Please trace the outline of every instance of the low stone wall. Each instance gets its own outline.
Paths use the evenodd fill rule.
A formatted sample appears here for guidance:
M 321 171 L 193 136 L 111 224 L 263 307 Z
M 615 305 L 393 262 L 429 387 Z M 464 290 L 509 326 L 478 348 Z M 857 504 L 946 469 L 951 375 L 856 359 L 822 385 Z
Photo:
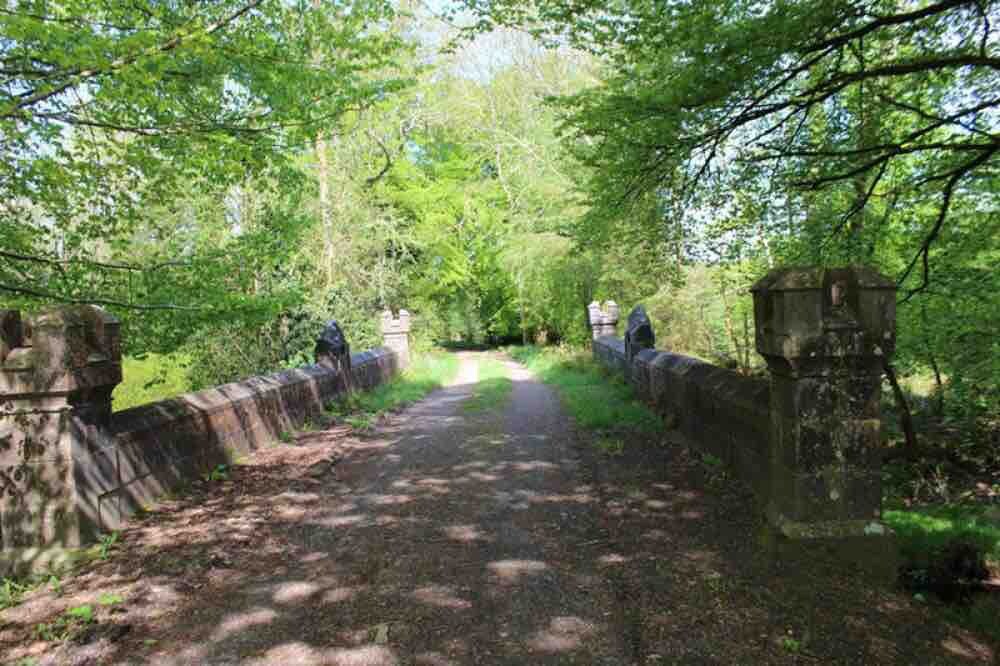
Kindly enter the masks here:
M 626 359 L 624 342 L 622 339 L 611 336 L 603 336 L 594 338 L 592 346 L 593 353 L 596 359 L 606 366 L 627 375 L 628 371 L 628 364 Z
M 409 321 L 383 316 L 384 323 L 392 329 L 394 345 L 352 354 L 335 322 L 327 325 L 336 335 L 317 343 L 317 364 L 249 379 L 113 413 L 111 393 L 122 377 L 118 321 L 99 308 L 84 306 L 45 311 L 23 321 L 17 311 L 0 311 L 0 575 L 18 574 L 60 564 L 74 557 L 72 550 L 92 542 L 103 532 L 118 529 L 128 516 L 167 491 L 222 464 L 276 442 L 322 412 L 326 404 L 348 389 L 369 390 L 389 379 L 407 364 Z
M 646 348 L 635 355 L 629 373 L 631 383 L 639 395 L 684 436 L 701 450 L 719 458 L 738 476 L 751 484 L 762 497 L 766 497 L 768 473 L 768 442 L 770 389 L 767 381 L 748 377 L 683 355 Z
M 369 390 L 383 383 L 403 369 L 407 364 L 406 357 L 401 356 L 399 352 L 385 347 L 352 354 L 352 384 L 355 389 Z
M 592 345 L 594 357 L 604 365 L 624 374 L 640 397 L 693 444 L 724 461 L 741 477 L 762 490 L 766 487 L 770 395 L 768 381 L 747 377 L 693 358 L 664 351 L 648 349 L 637 352 L 630 366 L 625 355 L 625 345 L 623 339 L 606 336 L 593 341 Z
M 126 410 L 113 415 L 107 436 L 94 441 L 74 463 L 78 504 L 92 519 L 88 521 L 98 533 L 117 529 L 129 515 L 173 487 L 238 457 L 274 443 L 323 411 L 324 406 L 345 390 L 345 382 L 337 371 L 314 365 L 237 382 Z M 389 379 L 399 368 L 395 352 L 383 348 L 352 354 L 352 386 L 365 391 Z

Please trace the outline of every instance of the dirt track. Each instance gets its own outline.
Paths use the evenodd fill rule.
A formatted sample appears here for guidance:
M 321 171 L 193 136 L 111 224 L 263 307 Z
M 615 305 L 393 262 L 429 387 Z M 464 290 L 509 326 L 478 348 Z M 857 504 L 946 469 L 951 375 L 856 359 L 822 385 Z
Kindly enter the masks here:
M 461 407 L 476 380 L 477 355 L 464 353 L 458 382 L 398 415 L 366 437 L 354 437 L 341 428 L 299 435 L 297 443 L 261 452 L 223 481 L 205 482 L 127 529 L 119 552 L 87 573 L 64 582 L 59 597 L 47 590 L 0 614 L 0 648 L 13 658 L 34 655 L 38 663 L 277 664 L 465 664 L 992 663 L 992 650 L 971 637 L 931 620 L 919 603 L 832 573 L 776 570 L 757 558 L 752 544 L 753 516 L 747 494 L 725 479 L 712 478 L 678 446 L 634 440 L 621 456 L 601 456 L 567 418 L 552 391 L 512 363 L 513 394 L 502 408 L 471 413 Z M 118 593 L 125 601 L 100 608 L 97 624 L 84 645 L 27 640 L 36 625 L 79 603 L 91 603 L 100 594 Z

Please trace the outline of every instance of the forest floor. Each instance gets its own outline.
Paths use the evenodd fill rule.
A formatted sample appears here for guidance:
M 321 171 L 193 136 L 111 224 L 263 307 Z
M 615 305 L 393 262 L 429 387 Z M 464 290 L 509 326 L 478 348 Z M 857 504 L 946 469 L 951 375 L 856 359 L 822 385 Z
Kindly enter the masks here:
M 822 563 L 780 567 L 760 555 L 754 543 L 754 513 L 747 489 L 708 469 L 678 444 L 639 433 L 620 450 L 604 450 L 566 415 L 555 393 L 514 362 L 504 361 L 513 385 L 510 393 L 468 408 L 485 354 L 463 352 L 457 381 L 361 435 L 344 426 L 299 434 L 294 443 L 264 450 L 217 478 L 205 480 L 129 524 L 102 562 L 26 595 L 22 603 L 0 612 L 0 653 L 9 663 L 61 665 L 95 663 L 214 664 L 790 664 L 794 663 L 903 664 L 997 663 L 995 645 L 935 617 L 912 596 L 875 586 Z

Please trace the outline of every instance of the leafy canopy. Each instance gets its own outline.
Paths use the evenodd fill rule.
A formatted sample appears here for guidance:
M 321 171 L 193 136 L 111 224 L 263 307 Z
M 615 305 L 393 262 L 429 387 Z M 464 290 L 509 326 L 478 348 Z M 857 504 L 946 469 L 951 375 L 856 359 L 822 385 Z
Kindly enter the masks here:
M 233 187 L 250 183 L 285 195 L 303 183 L 295 158 L 313 137 L 350 109 L 367 107 L 408 83 L 389 68 L 408 45 L 387 27 L 396 14 L 390 1 L 318 2 L 271 0 L 222 0 L 210 3 L 141 0 L 125 3 L 115 0 L 17 0 L 0 9 L 0 187 L 0 291 L 57 300 L 101 301 L 99 274 L 126 269 L 93 263 L 94 256 L 119 260 L 133 248 L 135 231 L 158 226 L 149 219 L 153 209 L 204 196 L 221 206 Z M 69 265 L 91 279 L 60 281 Z M 239 233 L 239 217 L 231 210 L 225 214 L 230 227 Z M 191 254 L 191 245 L 172 248 L 180 255 Z M 179 227 L 170 223 L 157 236 L 168 235 Z
M 566 133 L 582 162 L 595 168 L 588 190 L 595 206 L 589 222 L 597 226 L 628 219 L 634 205 L 649 207 L 649 197 L 676 202 L 681 211 L 720 205 L 719 193 L 756 184 L 761 195 L 775 202 L 785 196 L 784 218 L 814 224 L 806 248 L 836 235 L 860 238 L 876 219 L 900 220 L 912 237 L 898 280 L 916 294 L 929 286 L 931 250 L 959 198 L 984 194 L 970 191 L 977 180 L 995 175 L 999 145 L 1000 64 L 995 27 L 1000 21 L 999 3 L 979 0 L 900 1 L 895 0 L 698 0 L 597 2 L 593 0 L 486 0 L 466 3 L 484 19 L 473 30 L 500 24 L 523 26 L 554 43 L 566 42 L 600 56 L 607 66 L 602 84 L 562 99 Z M 814 260 L 872 259 L 869 238 L 842 252 L 833 249 Z

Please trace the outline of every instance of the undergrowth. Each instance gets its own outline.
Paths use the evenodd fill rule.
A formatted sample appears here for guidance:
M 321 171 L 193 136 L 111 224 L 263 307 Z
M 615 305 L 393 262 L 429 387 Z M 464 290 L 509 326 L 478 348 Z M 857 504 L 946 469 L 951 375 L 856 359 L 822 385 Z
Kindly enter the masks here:
M 888 510 L 883 513 L 884 520 L 896 533 L 902 555 L 906 561 L 918 565 L 924 564 L 929 554 L 939 551 L 954 542 L 964 542 L 976 547 L 982 554 L 990 566 L 1000 567 L 1000 507 L 989 508 L 982 506 L 954 505 L 902 510 Z

